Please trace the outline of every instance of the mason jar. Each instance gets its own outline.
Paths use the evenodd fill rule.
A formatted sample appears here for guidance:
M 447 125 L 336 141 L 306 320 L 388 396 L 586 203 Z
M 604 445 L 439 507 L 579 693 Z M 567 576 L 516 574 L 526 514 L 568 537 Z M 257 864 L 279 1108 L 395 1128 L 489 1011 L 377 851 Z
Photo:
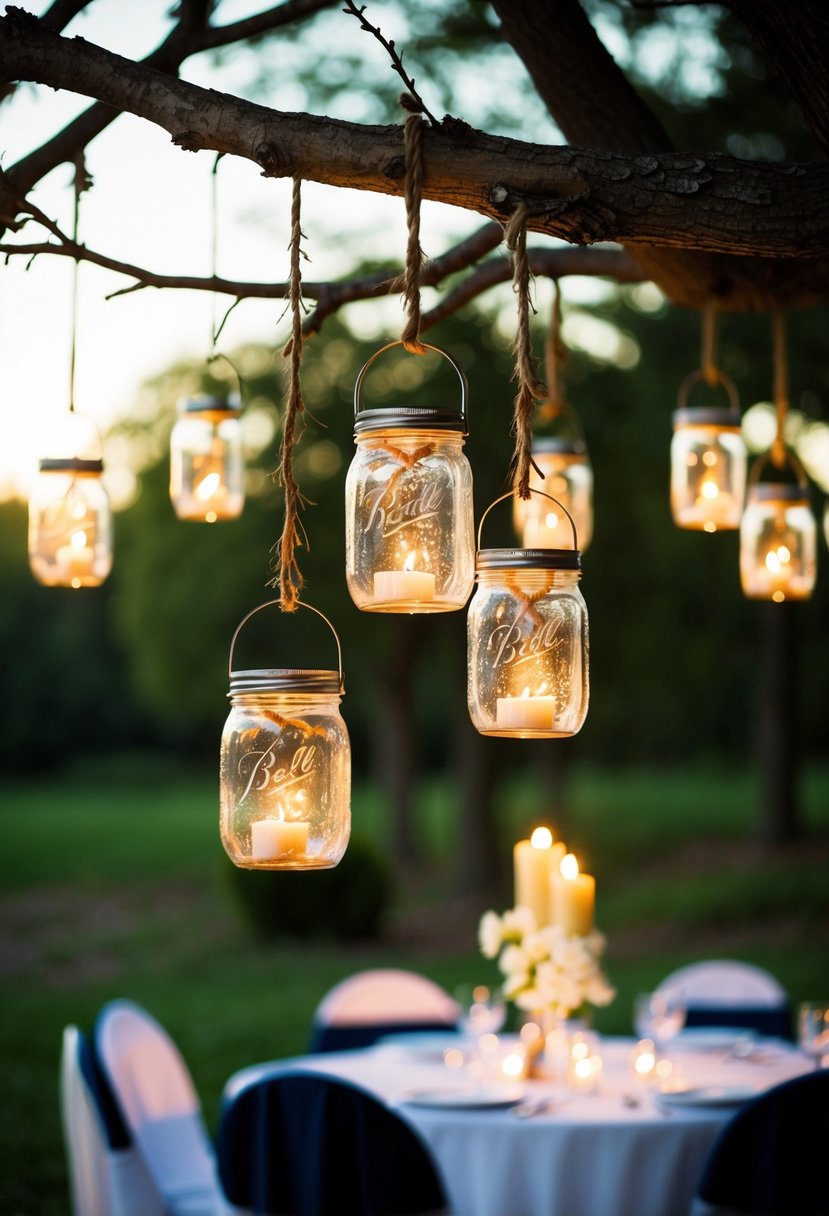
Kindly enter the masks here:
M 474 583 L 474 531 L 471 469 L 462 448 L 467 429 L 467 388 L 464 374 L 446 352 L 428 346 L 452 363 L 461 383 L 461 412 L 431 407 L 395 407 L 362 411 L 360 393 L 367 370 L 379 355 L 400 343 L 392 343 L 378 351 L 362 368 L 355 386 L 355 454 L 346 477 L 346 580 L 352 599 L 360 610 L 396 613 L 425 613 L 458 610 L 466 604 Z
M 805 600 L 811 597 L 816 579 L 817 525 L 810 506 L 807 486 L 788 483 L 758 482 L 749 486 L 747 502 L 740 529 L 740 574 L 742 589 L 746 597 L 781 602 L 788 600 Z
M 517 738 L 565 738 L 578 733 L 585 719 L 589 701 L 589 654 L 587 609 L 579 586 L 581 561 L 571 520 L 573 549 L 478 549 L 476 560 L 477 589 L 469 606 L 467 627 L 468 675 L 468 707 L 473 724 L 481 734 Z M 489 506 L 479 524 L 479 537 L 488 512 L 508 494 Z
M 220 771 L 220 820 L 222 844 L 234 864 L 245 869 L 302 870 L 331 868 L 341 860 L 349 841 L 351 768 L 349 736 L 339 708 L 343 690 L 341 663 L 339 670 L 282 668 L 229 671 L 231 708 L 222 733 Z
M 531 465 L 529 486 L 544 492 L 561 503 L 565 511 L 538 495 L 525 499 L 515 496 L 513 507 L 513 519 L 516 532 L 525 548 L 566 548 L 570 539 L 570 524 L 567 513 L 575 523 L 581 553 L 588 548 L 593 532 L 593 473 L 584 440 L 549 437 L 533 439 L 531 458 L 541 471 L 541 477 Z
M 178 417 L 173 427 L 170 444 L 170 497 L 178 518 L 209 523 L 239 517 L 244 507 L 244 464 L 239 400 L 224 400 L 203 396 L 183 399 L 178 404 Z
M 736 391 L 730 379 L 720 373 L 718 383 L 726 389 L 730 403 L 728 408 L 687 407 L 686 402 L 690 387 L 703 378 L 703 372 L 696 372 L 680 388 L 679 407 L 673 414 L 673 434 L 670 451 L 671 507 L 674 522 L 679 528 L 712 532 L 739 528 L 745 499 L 747 470 L 747 454 L 741 431 L 741 422 Z
M 37 581 L 47 586 L 90 587 L 102 584 L 111 572 L 113 559 L 112 536 L 112 514 L 108 497 L 102 481 L 103 463 L 102 459 L 68 458 L 50 458 L 39 461 L 39 472 L 29 501 L 28 532 L 28 552 L 31 571 Z

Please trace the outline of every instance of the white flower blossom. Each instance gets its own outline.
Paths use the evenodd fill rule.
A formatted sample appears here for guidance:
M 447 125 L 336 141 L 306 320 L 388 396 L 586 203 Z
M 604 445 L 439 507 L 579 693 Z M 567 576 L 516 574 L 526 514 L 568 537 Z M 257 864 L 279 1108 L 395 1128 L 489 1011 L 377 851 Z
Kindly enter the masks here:
M 539 927 L 531 909 L 519 906 L 499 915 L 492 911 L 485 913 L 479 925 L 479 941 L 484 957 L 497 958 L 499 969 L 505 978 L 503 988 L 505 997 L 525 1011 L 537 1014 L 547 1012 L 564 1018 L 583 1005 L 606 1005 L 614 998 L 615 992 L 602 973 L 599 962 L 605 947 L 605 938 L 595 930 L 586 936 L 569 936 L 557 925 Z

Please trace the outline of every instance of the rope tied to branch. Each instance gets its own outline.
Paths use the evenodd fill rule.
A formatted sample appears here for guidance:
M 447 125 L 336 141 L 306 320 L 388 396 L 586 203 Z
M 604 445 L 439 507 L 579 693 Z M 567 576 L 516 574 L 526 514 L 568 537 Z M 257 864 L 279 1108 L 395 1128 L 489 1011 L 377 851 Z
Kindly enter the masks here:
M 304 532 L 299 519 L 299 510 L 306 505 L 293 474 L 293 453 L 298 419 L 305 409 L 301 388 L 300 371 L 303 345 L 301 295 L 301 181 L 298 177 L 293 179 L 291 216 L 290 259 L 290 288 L 289 297 L 292 322 L 292 335 L 282 352 L 290 361 L 278 474 L 285 495 L 283 526 L 277 553 L 277 575 L 271 585 L 278 583 L 281 609 L 288 612 L 295 611 L 304 581 L 296 557 L 296 552 L 303 542 Z
M 402 281 L 403 301 L 407 316 L 401 339 L 406 350 L 414 354 L 424 354 L 426 349 L 420 339 L 421 314 L 420 285 L 424 256 L 420 241 L 420 218 L 423 178 L 422 136 L 424 123 L 419 113 L 409 115 L 404 127 L 405 169 L 404 194 L 406 210 L 408 235 L 404 276 Z
M 505 241 L 513 257 L 513 289 L 517 298 L 518 317 L 513 346 L 515 369 L 513 379 L 517 381 L 518 391 L 514 400 L 513 429 L 515 444 L 512 466 L 512 478 L 514 489 L 523 500 L 530 497 L 529 480 L 532 464 L 532 418 L 535 401 L 548 397 L 547 389 L 537 378 L 532 353 L 529 317 L 532 306 L 530 298 L 530 273 L 526 247 L 526 224 L 528 209 L 521 203 L 505 227 Z
M 721 374 L 717 364 L 717 312 L 713 303 L 707 302 L 702 313 L 701 342 L 701 370 L 703 378 L 708 385 L 713 387 L 721 382 Z
M 562 312 L 560 287 L 557 279 L 553 279 L 553 299 L 550 325 L 545 342 L 545 375 L 548 392 L 547 400 L 539 407 L 539 417 L 545 420 L 552 420 L 568 410 L 562 372 L 568 352 L 561 337 Z

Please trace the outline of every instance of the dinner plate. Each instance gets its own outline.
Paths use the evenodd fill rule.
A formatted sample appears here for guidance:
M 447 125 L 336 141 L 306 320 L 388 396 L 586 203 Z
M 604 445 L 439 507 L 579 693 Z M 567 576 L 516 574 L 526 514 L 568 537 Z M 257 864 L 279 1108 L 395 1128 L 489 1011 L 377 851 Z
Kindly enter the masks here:
M 672 1042 L 671 1047 L 685 1051 L 715 1052 L 732 1050 L 738 1044 L 751 1044 L 756 1037 L 751 1030 L 729 1027 L 691 1027 L 680 1032 Z
M 732 1107 L 741 1105 L 757 1096 L 758 1091 L 747 1087 L 727 1086 L 705 1086 L 682 1090 L 662 1092 L 658 1094 L 658 1101 L 666 1105 L 677 1107 Z
M 378 1046 L 394 1048 L 407 1055 L 421 1059 L 442 1061 L 444 1052 L 451 1048 L 462 1048 L 469 1045 L 469 1041 L 457 1032 L 429 1031 L 420 1031 L 416 1032 L 401 1032 L 384 1035 L 379 1041 Z
M 423 1107 L 468 1109 L 510 1107 L 520 1102 L 525 1094 L 523 1088 L 511 1086 L 449 1086 L 413 1091 L 403 1097 L 404 1104 Z

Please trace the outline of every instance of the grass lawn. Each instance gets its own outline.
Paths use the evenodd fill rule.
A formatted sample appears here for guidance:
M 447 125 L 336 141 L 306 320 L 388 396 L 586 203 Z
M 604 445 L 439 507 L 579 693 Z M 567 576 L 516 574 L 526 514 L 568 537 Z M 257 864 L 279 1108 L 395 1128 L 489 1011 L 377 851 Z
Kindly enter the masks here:
M 455 846 L 452 790 L 436 781 L 419 790 L 421 820 L 431 859 L 424 872 L 399 883 L 395 905 L 382 941 L 353 945 L 264 941 L 253 933 L 236 901 L 218 838 L 215 773 L 188 773 L 154 757 L 130 756 L 99 763 L 50 780 L 0 786 L 4 817 L 0 959 L 3 981 L 0 1052 L 5 1080 L 0 1136 L 5 1161 L 0 1172 L 1 1216 L 65 1216 L 68 1204 L 58 1108 L 57 1075 L 61 1030 L 70 1021 L 88 1030 L 101 1003 L 114 996 L 130 996 L 151 1010 L 170 1030 L 189 1063 L 211 1127 L 215 1125 L 222 1086 L 231 1072 L 251 1062 L 303 1051 L 315 1005 L 334 981 L 361 967 L 391 965 L 419 969 L 450 988 L 464 981 L 492 978 L 492 966 L 476 952 L 475 927 L 484 905 L 450 899 L 446 889 L 447 859 Z M 753 786 L 747 776 L 686 769 L 667 772 L 573 773 L 566 836 L 598 878 L 598 923 L 608 936 L 607 970 L 619 993 L 615 1003 L 595 1017 L 599 1030 L 628 1033 L 633 996 L 685 962 L 704 957 L 739 957 L 771 968 L 796 1000 L 829 997 L 829 768 L 809 771 L 803 786 L 807 837 L 771 854 L 750 843 Z M 500 824 L 506 890 L 511 867 L 510 846 L 543 804 L 543 793 L 526 781 L 504 792 Z M 354 829 L 381 838 L 384 830 L 383 803 L 374 791 L 355 790 Z

